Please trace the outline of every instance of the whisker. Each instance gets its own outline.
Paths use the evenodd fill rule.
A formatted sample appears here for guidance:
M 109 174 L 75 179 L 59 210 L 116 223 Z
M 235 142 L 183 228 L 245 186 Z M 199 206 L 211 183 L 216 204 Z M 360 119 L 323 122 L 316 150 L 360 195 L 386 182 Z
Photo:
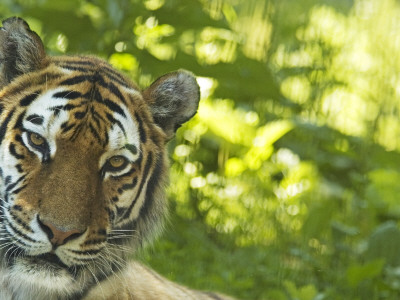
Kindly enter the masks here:
M 135 236 L 131 235 L 124 235 L 123 234 L 116 236 L 112 236 L 108 237 L 108 240 L 119 239 L 129 238 L 133 238 Z
M 91 270 L 91 266 L 89 265 L 88 264 L 87 269 L 92 275 L 97 285 L 100 285 L 101 292 L 103 296 L 103 299 L 105 299 L 105 296 L 104 291 L 101 285 L 100 284 L 100 283 L 94 272 Z M 92 260 L 93 264 L 95 265 L 95 264 L 92 257 L 91 256 L 90 254 L 89 256 Z

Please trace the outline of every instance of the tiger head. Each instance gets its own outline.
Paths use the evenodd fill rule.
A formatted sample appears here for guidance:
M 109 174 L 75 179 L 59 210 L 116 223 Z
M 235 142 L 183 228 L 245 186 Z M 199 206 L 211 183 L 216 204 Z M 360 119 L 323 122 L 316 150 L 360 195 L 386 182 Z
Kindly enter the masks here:
M 181 124 L 189 120 L 196 112 L 199 100 L 199 88 L 193 75 L 182 70 L 162 76 L 143 92 L 133 83 L 102 60 L 87 56 L 70 56 L 54 57 L 48 56 L 38 35 L 20 17 L 5 20 L 0 31 L 0 283 L 14 290 L 28 288 L 26 293 L 45 290 L 56 298 L 74 298 L 101 278 L 123 267 L 127 256 L 132 255 L 132 251 L 151 239 L 160 229 L 168 208 L 164 193 L 167 176 L 166 144 Z

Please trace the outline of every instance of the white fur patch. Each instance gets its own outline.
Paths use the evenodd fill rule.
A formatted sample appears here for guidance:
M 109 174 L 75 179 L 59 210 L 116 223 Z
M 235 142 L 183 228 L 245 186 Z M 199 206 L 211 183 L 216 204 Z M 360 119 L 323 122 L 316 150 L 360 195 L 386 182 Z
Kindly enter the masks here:
M 1 277 L 0 282 L 8 287 L 8 288 L 17 298 L 15 299 L 59 299 L 66 298 L 67 296 L 79 291 L 80 287 L 71 275 L 65 270 L 53 268 L 50 266 L 32 263 L 29 258 L 23 258 L 21 259 L 17 259 L 16 264 L 5 273 L 4 272 L 0 275 Z
M 60 98 L 54 98 L 53 95 L 66 90 L 62 88 L 50 90 L 38 97 L 27 109 L 26 116 L 34 115 L 43 116 L 43 124 L 35 124 L 24 119 L 23 125 L 26 130 L 39 134 L 46 139 L 50 149 L 50 156 L 54 157 L 56 150 L 56 138 L 57 134 L 60 130 L 61 125 L 69 119 L 69 113 L 63 110 L 59 110 L 57 115 L 54 114 L 58 106 L 66 105 L 71 100 Z M 31 150 L 40 156 L 40 152 L 33 149 Z M 23 136 L 25 144 L 27 142 L 25 137 Z
M 114 119 L 118 120 L 120 124 L 123 124 L 124 129 L 123 131 L 117 123 L 113 125 L 108 132 L 109 139 L 109 143 L 107 147 L 107 152 L 100 158 L 99 163 L 99 169 L 101 169 L 109 158 L 113 156 L 120 155 L 126 157 L 129 161 L 134 162 L 139 158 L 140 144 L 140 137 L 138 128 L 137 124 L 133 120 L 129 111 L 125 106 L 121 104 L 121 109 L 124 111 L 125 117 L 117 113 L 113 114 Z M 124 147 L 127 145 L 133 145 L 137 148 L 138 152 L 134 154 Z M 109 174 L 105 174 L 105 180 L 111 175 Z M 124 171 L 123 169 L 120 173 L 122 174 Z

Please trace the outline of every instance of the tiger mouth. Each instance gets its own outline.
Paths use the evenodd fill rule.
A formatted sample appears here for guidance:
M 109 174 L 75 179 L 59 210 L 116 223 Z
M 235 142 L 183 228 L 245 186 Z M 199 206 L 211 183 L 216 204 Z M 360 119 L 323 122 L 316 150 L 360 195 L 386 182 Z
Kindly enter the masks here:
M 54 272 L 58 272 L 64 270 L 74 277 L 76 277 L 80 269 L 81 269 L 85 266 L 79 265 L 75 265 L 69 266 L 62 262 L 60 258 L 56 254 L 50 253 L 46 253 L 34 256 L 28 255 L 21 255 L 21 252 L 17 251 L 13 251 L 11 254 L 7 255 L 7 260 L 11 266 L 12 265 L 15 264 L 17 260 L 22 258 L 25 262 L 25 264 L 27 263 L 34 269 L 45 269 Z
M 47 253 L 32 257 L 31 258 L 34 262 L 36 261 L 39 263 L 44 263 L 53 266 L 63 269 L 67 269 L 71 268 L 69 267 L 61 261 L 61 260 L 57 255 L 50 253 Z

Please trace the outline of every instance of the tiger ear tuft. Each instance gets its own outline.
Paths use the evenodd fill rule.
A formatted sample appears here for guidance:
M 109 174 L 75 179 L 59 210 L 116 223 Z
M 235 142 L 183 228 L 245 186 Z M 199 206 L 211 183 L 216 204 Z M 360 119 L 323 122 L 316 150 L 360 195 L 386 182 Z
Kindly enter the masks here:
M 46 56 L 43 44 L 39 36 L 35 32 L 31 30 L 28 24 L 23 19 L 16 17 L 12 17 L 3 21 L 3 27 L 0 27 L 0 89 L 2 88 L 10 82 L 17 76 L 39 69 L 44 66 Z
M 144 96 L 150 105 L 151 110 L 155 122 L 164 130 L 169 140 L 174 136 L 176 130 L 195 115 L 198 108 L 198 104 L 200 99 L 200 91 L 196 80 L 193 74 L 184 70 L 179 70 L 165 75 L 156 80 L 149 88 L 144 91 Z

